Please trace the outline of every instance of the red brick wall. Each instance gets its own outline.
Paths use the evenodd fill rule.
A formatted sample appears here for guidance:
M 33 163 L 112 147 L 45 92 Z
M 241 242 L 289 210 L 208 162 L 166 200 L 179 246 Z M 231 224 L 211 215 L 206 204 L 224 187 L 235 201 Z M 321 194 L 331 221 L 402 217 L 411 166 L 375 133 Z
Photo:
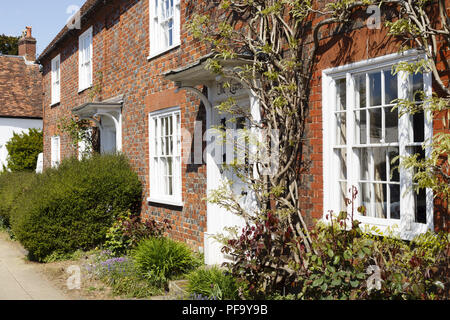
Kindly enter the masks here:
M 50 167 L 50 139 L 57 131 L 57 119 L 70 114 L 72 109 L 89 100 L 88 90 L 78 94 L 78 36 L 93 24 L 93 68 L 94 84 L 98 82 L 100 71 L 103 77 L 100 99 L 105 99 L 124 94 L 123 121 L 123 152 L 127 154 L 133 167 L 137 172 L 144 186 L 144 200 L 149 196 L 149 164 L 148 113 L 160 109 L 175 106 L 181 106 L 182 126 L 192 132 L 195 120 L 202 120 L 205 128 L 205 110 L 198 100 L 188 94 L 175 92 L 174 84 L 164 79 L 162 73 L 190 64 L 208 52 L 206 48 L 195 42 L 186 29 L 186 23 L 193 11 L 206 11 L 207 1 L 181 1 L 181 46 L 148 61 L 149 49 L 149 9 L 147 0 L 115 0 L 104 6 L 89 17 L 89 21 L 82 24 L 82 30 L 75 31 L 42 61 L 44 68 L 43 76 L 44 98 L 44 167 Z M 346 34 L 328 36 L 332 28 L 324 28 L 322 46 L 312 84 L 310 117 L 308 127 L 308 142 L 304 158 L 311 160 L 310 171 L 303 175 L 304 188 L 300 191 L 303 205 L 303 210 L 309 221 L 323 217 L 322 111 L 321 71 L 325 69 L 395 52 L 400 45 L 394 38 L 386 36 L 386 31 L 366 29 L 363 16 L 355 25 L 356 29 Z M 182 165 L 182 171 L 184 207 L 159 206 L 143 202 L 143 216 L 152 215 L 169 219 L 173 225 L 172 237 L 186 241 L 193 247 L 203 246 L 203 234 L 206 230 L 206 204 L 203 199 L 206 194 L 206 165 Z M 61 104 L 50 108 L 50 60 L 59 53 L 61 54 Z M 62 134 L 61 147 L 63 157 L 74 155 L 75 151 L 70 149 L 68 136 Z M 442 67 L 448 69 L 449 50 L 442 50 Z M 443 221 L 445 216 L 437 214 L 436 223 Z M 444 130 L 436 123 L 435 130 Z
M 82 30 L 76 31 L 62 42 L 47 56 L 41 62 L 44 68 L 43 76 L 44 98 L 44 166 L 50 167 L 50 137 L 58 133 L 57 126 L 58 119 L 69 116 L 73 108 L 89 101 L 89 89 L 78 94 L 78 36 L 93 25 L 93 71 L 94 85 L 99 82 L 101 72 L 102 78 L 102 91 L 98 97 L 101 101 L 124 93 L 123 118 L 123 151 L 129 158 L 131 164 L 138 174 L 144 188 L 143 199 L 149 197 L 149 162 L 148 113 L 160 109 L 176 106 L 180 106 L 182 126 L 193 132 L 194 120 L 204 120 L 205 112 L 198 100 L 183 92 L 176 94 L 173 82 L 165 80 L 161 74 L 191 63 L 207 53 L 205 47 L 193 41 L 186 29 L 182 27 L 181 36 L 181 46 L 148 61 L 149 51 L 149 9 L 147 0 L 117 0 L 109 3 L 93 13 L 86 22 L 82 22 Z M 202 200 L 206 195 L 206 166 L 182 165 L 183 200 L 185 204 L 183 208 L 152 205 L 143 200 L 143 216 L 152 215 L 169 219 L 173 226 L 172 237 L 185 241 L 195 248 L 203 245 L 203 234 L 206 230 L 206 203 Z M 50 108 L 51 98 L 51 59 L 61 53 L 61 103 Z M 68 136 L 61 133 L 61 146 L 62 158 L 75 155 L 76 151 L 71 148 Z M 186 26 L 186 16 L 193 8 L 187 8 L 185 1 L 181 1 L 181 25 Z M 197 12 L 204 9 L 206 2 L 197 0 L 194 8 Z

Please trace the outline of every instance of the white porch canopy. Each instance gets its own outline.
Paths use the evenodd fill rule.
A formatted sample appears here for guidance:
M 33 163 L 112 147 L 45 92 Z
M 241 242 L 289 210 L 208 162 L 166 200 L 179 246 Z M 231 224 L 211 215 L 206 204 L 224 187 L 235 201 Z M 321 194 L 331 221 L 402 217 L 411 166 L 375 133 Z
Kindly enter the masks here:
M 92 121 L 97 125 L 100 130 L 100 144 L 102 153 L 105 153 L 118 151 L 122 151 L 122 109 L 123 101 L 122 97 L 116 98 L 101 102 L 92 102 L 86 103 L 77 107 L 72 110 L 72 113 L 80 118 Z

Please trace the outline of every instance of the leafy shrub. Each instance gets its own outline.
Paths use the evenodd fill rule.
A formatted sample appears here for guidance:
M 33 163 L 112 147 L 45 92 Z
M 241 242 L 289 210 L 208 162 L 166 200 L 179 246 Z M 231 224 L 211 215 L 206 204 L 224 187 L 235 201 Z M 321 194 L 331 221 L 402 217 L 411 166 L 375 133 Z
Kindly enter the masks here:
M 34 180 L 27 195 L 19 198 L 20 206 L 11 220 L 12 229 L 17 238 L 29 252 L 29 259 L 41 261 L 56 251 L 61 254 L 68 253 L 81 249 L 87 251 L 103 243 L 108 229 L 112 226 L 115 218 L 121 213 L 128 210 L 138 212 L 141 201 L 142 186 L 135 172 L 131 169 L 125 156 L 121 155 L 96 155 L 80 161 L 74 158 L 63 161 L 59 168 L 48 170 Z
M 365 285 L 368 276 L 366 273 L 367 268 L 370 264 L 370 258 L 373 251 L 373 240 L 362 238 L 362 233 L 357 224 L 349 232 L 345 227 L 341 227 L 340 222 L 345 221 L 345 215 L 341 215 L 334 221 L 338 224 L 326 225 L 319 222 L 312 232 L 314 252 L 305 255 L 308 267 L 299 269 L 299 285 L 302 290 L 300 296 L 304 299 L 355 299 L 362 294 L 366 290 Z
M 225 300 L 235 300 L 239 298 L 238 291 L 239 287 L 235 279 L 230 275 L 224 272 L 217 267 L 209 268 L 200 268 L 191 272 L 187 277 L 188 283 L 187 291 L 192 297 L 197 296 L 206 297 L 210 299 Z
M 28 132 L 19 134 L 13 133 L 13 137 L 6 143 L 6 148 L 8 152 L 8 169 L 14 172 L 19 171 L 34 171 L 36 168 L 38 155 L 43 152 L 43 134 L 41 130 L 31 128 Z
M 379 289 L 373 291 L 368 294 L 368 298 L 377 299 L 387 298 L 392 299 L 425 299 L 430 300 L 441 299 L 448 300 L 450 296 L 450 234 L 440 233 L 439 235 L 429 232 L 416 237 L 409 243 L 396 239 L 385 238 L 380 241 L 374 241 L 372 260 L 376 262 L 381 271 L 382 284 Z
M 314 252 L 306 255 L 307 268 L 300 268 L 299 275 L 301 291 L 299 297 L 306 299 L 447 299 L 449 295 L 449 271 L 450 234 L 435 235 L 430 232 L 416 237 L 409 243 L 390 233 L 380 236 L 373 235 L 383 233 L 375 227 L 370 228 L 369 232 L 363 232 L 360 228 L 360 223 L 352 218 L 354 214 L 352 205 L 351 217 L 347 217 L 347 212 L 343 211 L 335 218 L 332 211 L 327 218 L 331 224 L 326 225 L 318 223 L 312 233 Z M 353 199 L 348 201 L 350 205 L 357 197 L 357 190 L 353 187 Z M 360 207 L 357 211 L 364 212 L 366 208 Z
M 449 279 L 449 258 L 450 242 L 447 234 L 438 235 L 430 233 L 416 237 L 412 242 L 408 243 L 391 235 L 384 237 L 379 237 L 364 233 L 356 226 L 349 231 L 339 226 L 327 226 L 318 224 L 313 234 L 316 253 L 307 256 L 308 268 L 299 272 L 301 292 L 298 297 L 304 299 L 438 299 L 448 299 Z
M 193 253 L 185 243 L 178 242 L 168 238 L 163 238 L 152 238 L 146 239 L 140 242 L 135 249 L 132 250 L 132 255 L 135 261 L 137 267 L 141 272 L 147 276 L 150 281 L 156 285 L 161 286 L 167 284 L 167 281 L 175 277 L 188 272 L 201 264 L 195 257 Z
M 10 228 L 10 216 L 16 212 L 19 206 L 23 206 L 19 198 L 27 195 L 30 191 L 30 187 L 36 177 L 34 173 L 30 172 L 4 172 L 0 174 L 0 218 L 3 222 L 5 228 Z
M 243 280 L 246 284 L 250 297 L 258 299 L 262 299 L 282 290 L 294 282 L 296 278 L 296 273 L 281 266 L 288 265 L 292 259 L 293 254 L 292 231 L 279 217 L 269 212 L 264 223 L 260 221 L 256 222 L 252 225 L 248 224 L 242 229 L 242 233 L 238 237 L 228 240 L 227 244 L 223 249 L 224 252 L 234 257 L 234 262 L 225 264 L 235 278 Z
M 160 223 L 151 218 L 142 221 L 140 215 L 132 215 L 130 211 L 126 213 L 120 216 L 116 220 L 113 225 L 108 231 L 106 235 L 106 241 L 104 247 L 113 252 L 114 255 L 120 255 L 125 253 L 126 251 L 135 247 L 137 243 L 146 238 L 155 237 L 162 237 L 165 231 L 172 229 L 167 219 Z
M 354 219 L 353 203 L 357 196 L 357 190 L 353 188 L 353 199 L 346 202 L 352 207 L 350 217 L 345 210 L 336 215 L 332 212 L 327 216 L 328 224 L 318 222 L 310 232 L 312 240 L 312 251 L 308 252 L 292 237 L 289 228 L 282 230 L 283 225 L 280 218 L 269 215 L 265 224 L 248 225 L 239 237 L 229 240 L 224 250 L 236 256 L 236 264 L 230 265 L 233 276 L 247 285 L 249 298 L 298 299 L 449 299 L 450 279 L 449 269 L 450 235 L 428 233 L 417 237 L 410 242 L 404 241 L 391 234 L 380 236 L 381 232 L 374 227 L 365 232 L 360 227 L 360 223 Z M 280 260 L 286 271 L 280 273 L 276 264 Z M 364 212 L 365 208 L 359 207 L 358 212 Z

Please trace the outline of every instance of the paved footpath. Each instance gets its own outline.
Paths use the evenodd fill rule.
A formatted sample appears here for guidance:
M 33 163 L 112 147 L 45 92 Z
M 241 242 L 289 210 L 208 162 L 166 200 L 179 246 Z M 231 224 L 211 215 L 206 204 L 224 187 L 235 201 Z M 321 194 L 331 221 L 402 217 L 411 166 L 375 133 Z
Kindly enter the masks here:
M 0 234 L 0 300 L 64 300 L 68 298 L 62 292 L 57 289 L 39 273 L 34 265 L 25 261 L 25 252 L 16 243 L 6 240 Z

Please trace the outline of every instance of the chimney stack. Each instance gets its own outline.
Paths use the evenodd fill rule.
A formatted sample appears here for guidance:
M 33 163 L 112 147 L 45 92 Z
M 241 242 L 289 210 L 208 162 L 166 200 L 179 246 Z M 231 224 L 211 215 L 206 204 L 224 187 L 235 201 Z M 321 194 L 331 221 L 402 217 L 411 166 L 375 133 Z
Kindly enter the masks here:
M 32 27 L 26 27 L 26 29 L 23 33 L 22 37 L 19 40 L 18 44 L 19 56 L 23 56 L 27 59 L 26 60 L 34 62 L 36 59 L 36 39 L 32 37 Z

